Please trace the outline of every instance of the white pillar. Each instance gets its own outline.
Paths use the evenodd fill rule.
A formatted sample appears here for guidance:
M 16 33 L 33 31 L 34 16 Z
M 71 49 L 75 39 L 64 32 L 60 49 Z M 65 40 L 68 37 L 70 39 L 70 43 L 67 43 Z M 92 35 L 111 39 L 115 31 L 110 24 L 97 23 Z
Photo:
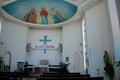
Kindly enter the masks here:
M 113 35 L 114 45 L 114 49 L 115 53 L 114 51 L 115 55 L 115 61 L 119 61 L 120 59 L 120 26 L 119 21 L 118 14 L 116 6 L 116 4 L 115 0 L 107 0 L 108 2 L 109 12 L 110 14 L 111 24 Z M 120 78 L 120 73 L 119 75 L 120 70 L 119 69 L 115 67 L 115 71 L 116 77 L 115 75 L 116 80 L 119 80 Z

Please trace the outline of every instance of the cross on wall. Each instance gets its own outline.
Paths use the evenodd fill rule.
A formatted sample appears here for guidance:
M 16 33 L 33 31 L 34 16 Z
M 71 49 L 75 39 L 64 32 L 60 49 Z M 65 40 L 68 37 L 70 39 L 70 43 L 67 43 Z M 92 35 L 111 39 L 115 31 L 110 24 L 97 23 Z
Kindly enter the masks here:
M 47 35 L 45 35 L 43 39 L 40 39 L 41 42 L 44 42 L 44 45 L 47 45 L 47 41 L 48 42 L 52 41 L 49 39 L 47 39 Z M 46 49 L 44 49 L 44 53 L 46 53 Z

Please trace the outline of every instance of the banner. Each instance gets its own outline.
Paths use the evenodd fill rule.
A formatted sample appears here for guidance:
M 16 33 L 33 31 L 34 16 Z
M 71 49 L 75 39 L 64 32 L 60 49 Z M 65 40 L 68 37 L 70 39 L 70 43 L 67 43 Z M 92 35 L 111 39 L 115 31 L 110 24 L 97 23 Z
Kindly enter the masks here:
M 37 44 L 30 46 L 33 47 L 31 48 L 35 50 L 46 49 L 58 49 L 58 46 L 54 45 L 44 45 Z

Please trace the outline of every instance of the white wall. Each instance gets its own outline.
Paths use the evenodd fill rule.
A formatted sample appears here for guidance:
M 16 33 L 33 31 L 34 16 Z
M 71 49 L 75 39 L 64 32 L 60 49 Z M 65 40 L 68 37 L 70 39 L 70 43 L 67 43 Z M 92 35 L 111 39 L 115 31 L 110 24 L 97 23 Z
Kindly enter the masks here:
M 95 7 L 89 10 L 85 13 L 86 21 L 87 29 L 88 45 L 89 63 L 90 62 L 89 68 L 89 72 L 91 75 L 92 76 L 97 76 L 97 70 L 95 69 L 100 69 L 100 75 L 98 76 L 104 76 L 104 62 L 103 60 L 104 50 L 107 50 L 109 53 L 111 58 L 111 54 L 112 56 L 114 52 L 113 49 L 113 40 L 111 28 L 110 23 L 108 11 L 106 6 L 106 2 L 103 2 L 101 3 Z
M 0 45 L 0 50 L 3 55 L 6 51 L 10 51 L 12 54 L 12 60 L 11 71 L 12 71 L 16 70 L 17 66 L 17 61 L 29 61 L 29 63 L 34 65 L 35 66 L 39 66 L 39 63 L 40 59 L 49 59 L 51 65 L 54 65 L 59 64 L 60 59 L 59 52 L 58 50 L 47 50 L 46 54 L 45 55 L 43 50 L 32 50 L 28 55 L 26 52 L 26 44 L 30 42 L 32 44 L 39 43 L 39 40 L 45 36 L 43 35 L 47 35 L 49 40 L 50 38 L 52 41 L 47 43 L 58 45 L 59 43 L 63 43 L 63 60 L 65 63 L 65 58 L 68 57 L 69 57 L 69 64 L 70 62 L 69 68 L 68 66 L 70 72 L 79 72 L 84 73 L 83 62 L 83 54 L 81 53 L 82 49 L 82 48 L 80 45 L 82 41 L 82 32 L 81 27 L 82 29 L 82 25 L 81 21 L 76 22 L 65 26 L 62 27 L 64 28 L 52 29 L 47 29 L 31 28 L 25 27 L 21 25 L 13 23 L 3 19 L 2 22 L 2 34 L 1 39 L 4 44 L 2 45 Z M 91 75 L 92 76 L 97 76 L 97 72 L 96 69 L 100 69 L 100 76 L 103 76 L 104 74 L 103 70 L 104 66 L 103 58 L 104 50 L 106 50 L 107 49 L 109 53 L 113 54 L 113 44 L 111 28 L 109 17 L 108 11 L 105 5 L 107 3 L 103 2 L 102 3 L 95 7 L 87 11 L 85 14 L 87 25 L 88 46 L 88 51 L 90 62 L 89 72 Z M 74 56 L 77 55 L 78 57 Z
M 11 71 L 15 71 L 17 68 L 17 62 L 22 62 L 20 61 L 24 62 L 25 61 L 25 57 L 26 49 L 25 51 L 26 47 L 26 40 L 28 28 L 26 27 L 21 26 L 23 25 L 16 24 L 12 22 L 10 22 L 6 20 L 3 19 L 2 22 L 2 33 L 1 40 L 3 43 L 3 45 L 0 45 L 2 47 L 0 47 L 1 49 L 0 50 L 3 56 L 7 51 L 10 51 L 12 54 L 12 60 L 11 67 Z
M 120 11 L 118 10 L 117 12 L 117 7 L 119 10 L 119 3 L 120 1 L 116 0 L 116 3 L 115 0 L 109 0 L 107 1 L 108 3 L 109 10 L 111 23 L 112 27 L 113 37 L 114 42 L 115 56 L 115 62 L 120 61 L 120 26 L 119 13 Z M 120 73 L 119 75 L 120 71 L 120 67 L 115 67 L 115 73 L 116 75 L 115 76 L 116 80 L 119 80 L 120 78 Z
M 6 53 L 6 51 L 10 51 L 12 54 L 12 58 L 11 71 L 15 71 L 17 68 L 17 62 L 23 61 L 23 62 L 27 61 L 30 63 L 28 64 L 33 64 L 35 66 L 39 66 L 39 63 L 40 59 L 47 59 L 49 60 L 51 65 L 55 65 L 59 64 L 59 63 L 61 59 L 60 55 L 61 55 L 58 50 L 47 50 L 46 54 L 45 55 L 43 50 L 32 50 L 28 55 L 26 52 L 26 44 L 29 43 L 34 44 L 39 43 L 39 40 L 42 39 L 43 39 L 44 35 L 47 35 L 49 40 L 50 39 L 53 41 L 46 43 L 49 44 L 53 44 L 58 46 L 59 43 L 63 43 L 64 53 L 63 54 L 64 60 L 65 62 L 65 57 L 69 57 L 70 63 L 69 70 L 72 72 L 79 72 L 84 73 L 83 70 L 83 55 L 80 53 L 82 49 L 81 48 L 80 43 L 82 42 L 81 35 L 81 25 L 80 21 L 73 24 L 69 24 L 69 25 L 63 27 L 63 30 L 62 28 L 52 29 L 44 29 L 34 28 L 30 28 L 17 24 L 8 21 L 3 19 L 2 22 L 2 41 L 5 44 L 1 45 L 0 44 L 1 53 Z M 74 55 L 78 55 L 78 58 L 76 62 L 76 60 Z M 79 65 L 76 65 L 77 64 Z
M 30 28 L 29 31 L 28 43 L 31 43 L 31 45 L 35 44 L 39 44 L 40 43 L 41 45 L 45 43 L 43 42 L 38 41 L 41 39 L 44 39 L 44 36 L 47 35 L 47 39 L 50 39 L 51 41 L 46 43 L 49 44 L 47 45 L 51 44 L 59 46 L 59 43 L 62 43 L 62 28 L 52 29 L 42 29 L 34 28 Z M 59 50 L 46 50 L 46 53 L 44 53 L 44 50 L 31 50 L 31 51 L 27 56 L 27 60 L 29 63 L 34 65 L 35 66 L 39 66 L 40 64 L 40 60 L 43 59 L 47 59 L 49 60 L 49 64 L 52 65 L 59 65 L 60 63 L 61 58 L 60 54 L 62 53 L 59 53 Z
M 68 57 L 69 57 L 69 63 L 70 63 L 69 67 L 68 67 L 70 72 L 79 72 L 84 73 L 83 70 L 83 56 L 81 52 L 82 48 L 80 45 L 80 44 L 82 41 L 81 24 L 82 26 L 81 21 L 79 21 L 73 24 L 70 24 L 66 26 L 63 27 L 63 60 L 65 63 L 65 58 Z M 78 59 L 75 59 L 75 55 L 78 55 Z M 74 65 L 77 64 L 79 65 Z

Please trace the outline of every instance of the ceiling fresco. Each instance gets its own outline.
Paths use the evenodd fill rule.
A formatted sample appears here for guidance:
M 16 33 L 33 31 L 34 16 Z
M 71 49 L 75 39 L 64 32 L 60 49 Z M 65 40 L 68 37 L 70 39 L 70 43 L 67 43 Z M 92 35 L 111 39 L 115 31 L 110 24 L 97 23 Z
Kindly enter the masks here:
M 74 5 L 65 1 L 66 0 L 18 0 L 14 1 L 5 5 L 2 6 L 2 9 L 7 13 L 13 17 L 20 20 L 25 22 L 27 23 L 40 24 L 44 25 L 55 24 L 61 23 L 65 21 L 66 21 L 74 16 L 77 11 L 77 6 Z

